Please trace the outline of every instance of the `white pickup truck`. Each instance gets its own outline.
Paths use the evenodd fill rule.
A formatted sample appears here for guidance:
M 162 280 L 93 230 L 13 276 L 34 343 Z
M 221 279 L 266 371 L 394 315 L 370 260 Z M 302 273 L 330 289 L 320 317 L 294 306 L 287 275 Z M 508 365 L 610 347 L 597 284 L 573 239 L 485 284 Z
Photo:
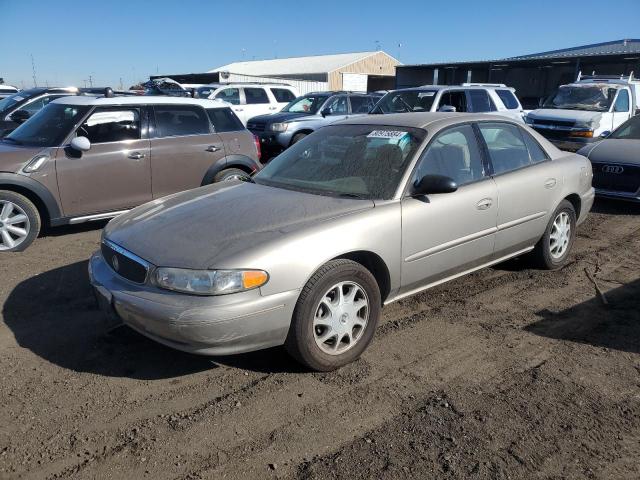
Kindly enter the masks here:
M 541 107 L 528 113 L 525 122 L 563 150 L 576 151 L 584 145 L 600 140 L 632 116 L 640 113 L 640 81 L 635 80 L 632 73 L 628 76 L 611 77 L 607 76 L 583 76 L 579 74 L 576 82 L 561 86 L 554 94 L 547 98 Z

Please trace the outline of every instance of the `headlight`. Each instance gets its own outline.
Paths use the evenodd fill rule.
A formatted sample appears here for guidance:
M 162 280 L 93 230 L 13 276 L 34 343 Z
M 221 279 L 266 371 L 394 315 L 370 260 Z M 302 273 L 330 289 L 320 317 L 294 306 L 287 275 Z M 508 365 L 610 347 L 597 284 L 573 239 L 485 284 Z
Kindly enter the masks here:
M 162 288 L 175 291 L 199 295 L 221 295 L 240 292 L 260 287 L 268 281 L 268 274 L 260 270 L 195 270 L 165 267 L 160 267 L 155 270 L 154 278 L 156 285 Z
M 575 131 L 569 132 L 569 137 L 574 137 L 593 138 L 593 133 L 595 133 L 591 130 L 586 130 L 582 131 Z
M 276 132 L 282 132 L 286 131 L 288 127 L 288 123 L 272 123 L 270 126 L 270 130 Z
M 534 120 L 527 115 L 525 115 L 524 119 L 526 124 L 531 125 L 534 123 Z
M 48 155 L 38 155 L 32 159 L 22 170 L 26 173 L 31 173 L 35 172 L 41 168 L 48 159 Z

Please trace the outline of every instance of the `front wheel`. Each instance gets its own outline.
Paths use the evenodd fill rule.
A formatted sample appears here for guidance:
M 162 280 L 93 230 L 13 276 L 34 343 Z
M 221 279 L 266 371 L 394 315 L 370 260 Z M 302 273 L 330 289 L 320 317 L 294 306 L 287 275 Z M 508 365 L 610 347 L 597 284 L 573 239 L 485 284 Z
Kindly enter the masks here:
M 315 273 L 304 287 L 295 308 L 290 329 L 285 345 L 289 353 L 298 361 L 309 368 L 318 371 L 331 371 L 356 360 L 372 341 L 381 311 L 380 291 L 376 281 L 371 272 L 358 263 L 344 259 L 329 261 Z
M 223 170 L 216 174 L 214 178 L 214 182 L 228 181 L 233 180 L 240 180 L 245 181 L 251 177 L 244 171 L 240 169 L 234 168 L 229 168 Z
M 25 250 L 38 236 L 41 226 L 41 221 L 39 213 L 36 207 L 29 199 L 24 196 L 14 192 L 0 190 L 0 252 L 16 252 Z
M 308 134 L 306 133 L 298 133 L 294 135 L 291 141 L 291 145 L 293 145 L 298 142 L 305 138 Z
M 534 249 L 533 254 L 539 265 L 544 269 L 553 270 L 560 268 L 566 264 L 569 254 L 574 242 L 576 234 L 576 213 L 572 204 L 568 200 L 563 200 L 552 215 L 544 234 Z

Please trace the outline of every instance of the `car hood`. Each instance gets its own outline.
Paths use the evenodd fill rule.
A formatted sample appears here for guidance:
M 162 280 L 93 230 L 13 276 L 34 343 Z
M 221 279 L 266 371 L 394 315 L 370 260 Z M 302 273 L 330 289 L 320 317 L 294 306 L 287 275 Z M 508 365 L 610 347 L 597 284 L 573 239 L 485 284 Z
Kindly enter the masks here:
M 640 165 L 640 140 L 622 139 L 605 139 L 593 145 L 588 149 L 581 149 L 578 153 L 587 156 L 591 161 L 599 163 L 614 163 L 633 164 Z
M 0 142 L 0 171 L 9 172 L 17 171 L 24 164 L 31 159 L 37 154 L 44 150 L 40 147 L 25 147 L 14 145 L 8 143 Z
M 225 259 L 283 237 L 308 226 L 316 227 L 319 223 L 342 215 L 373 208 L 373 200 L 345 199 L 309 194 L 244 182 L 221 182 L 152 201 L 112 220 L 105 229 L 104 237 L 155 265 L 198 269 L 215 268 Z
M 584 124 L 597 123 L 601 117 L 601 112 L 586 111 L 582 110 L 560 109 L 538 109 L 529 113 L 527 117 L 538 120 L 548 120 L 575 121 L 579 124 Z
M 271 123 L 284 122 L 288 121 L 302 117 L 313 117 L 313 115 L 305 113 L 277 112 L 277 113 L 261 115 L 253 117 L 248 121 L 251 123 L 255 122 L 258 123 Z

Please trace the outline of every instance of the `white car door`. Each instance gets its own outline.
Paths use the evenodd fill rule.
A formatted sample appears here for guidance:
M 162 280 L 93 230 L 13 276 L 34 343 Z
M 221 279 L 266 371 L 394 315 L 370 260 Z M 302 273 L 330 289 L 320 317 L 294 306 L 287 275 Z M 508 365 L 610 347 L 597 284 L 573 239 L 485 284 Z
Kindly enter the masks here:
M 273 113 L 278 110 L 274 102 L 273 104 L 270 100 L 266 90 L 264 87 L 243 87 L 244 97 L 245 98 L 244 111 L 245 119 L 242 119 L 246 126 L 247 121 L 253 117 L 260 115 Z
M 232 87 L 228 87 L 219 90 L 214 94 L 212 98 L 222 100 L 231 104 L 232 104 L 232 109 L 246 127 L 247 119 L 244 110 L 244 106 L 241 97 L 239 88 Z
M 273 112 L 278 112 L 297 97 L 296 93 L 292 91 L 290 87 L 270 87 L 268 90 L 273 98 L 273 100 L 275 103 L 275 108 L 273 108 Z
M 629 96 L 629 93 L 627 89 L 620 89 L 615 99 L 612 111 L 612 119 L 611 132 L 631 117 L 631 104 Z

